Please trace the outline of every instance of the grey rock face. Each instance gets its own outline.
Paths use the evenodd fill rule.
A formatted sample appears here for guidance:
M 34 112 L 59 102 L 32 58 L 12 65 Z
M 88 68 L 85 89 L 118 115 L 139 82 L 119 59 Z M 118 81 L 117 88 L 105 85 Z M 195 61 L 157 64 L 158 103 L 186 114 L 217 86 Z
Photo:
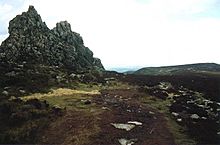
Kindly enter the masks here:
M 33 6 L 30 6 L 27 12 L 23 12 L 21 15 L 17 15 L 15 18 L 10 21 L 9 26 L 9 37 L 4 41 L 0 47 L 0 62 L 8 64 L 21 64 L 24 62 L 31 64 L 39 64 L 51 66 L 57 66 L 66 68 L 74 70 L 81 70 L 94 69 L 105 70 L 99 59 L 93 57 L 93 52 L 88 48 L 84 46 L 83 39 L 78 33 L 72 32 L 70 24 L 66 21 L 64 21 L 57 23 L 56 27 L 50 30 L 42 20 L 40 16 L 37 12 Z

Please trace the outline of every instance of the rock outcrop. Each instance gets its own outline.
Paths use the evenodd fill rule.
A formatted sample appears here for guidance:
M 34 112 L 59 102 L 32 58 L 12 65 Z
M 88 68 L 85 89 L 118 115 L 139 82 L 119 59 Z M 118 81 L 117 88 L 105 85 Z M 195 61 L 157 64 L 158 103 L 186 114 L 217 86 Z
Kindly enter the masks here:
M 9 37 L 4 41 L 0 47 L 0 59 L 1 63 L 8 64 L 32 64 L 30 65 L 37 64 L 66 68 L 77 71 L 92 69 L 105 70 L 99 58 L 93 58 L 93 52 L 88 48 L 84 46 L 83 40 L 80 34 L 73 32 L 69 23 L 66 21 L 61 22 L 56 24 L 56 27 L 51 30 L 48 28 L 46 24 L 42 21 L 41 17 L 37 12 L 33 6 L 30 6 L 27 12 L 23 12 L 21 15 L 17 15 L 15 18 L 10 21 L 9 26 Z

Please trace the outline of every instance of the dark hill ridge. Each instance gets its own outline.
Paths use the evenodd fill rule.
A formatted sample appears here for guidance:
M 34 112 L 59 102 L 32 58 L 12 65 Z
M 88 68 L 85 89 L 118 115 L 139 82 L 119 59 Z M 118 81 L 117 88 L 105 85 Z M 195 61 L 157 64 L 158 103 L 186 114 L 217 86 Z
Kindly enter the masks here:
M 155 67 L 148 67 L 137 70 L 134 74 L 153 75 L 179 75 L 187 73 L 211 73 L 209 72 L 215 73 L 220 72 L 220 66 L 219 64 L 211 63 L 196 63 L 198 64 L 193 64 L 181 65 L 173 66 Z
M 27 12 L 23 12 L 21 15 L 17 15 L 14 19 L 10 21 L 9 26 L 9 37 L 4 41 L 0 47 L 0 57 L 1 63 L 7 64 L 25 64 L 40 64 L 48 66 L 56 66 L 66 68 L 73 70 L 85 70 L 92 69 L 105 70 L 101 63 L 100 59 L 93 57 L 93 52 L 89 48 L 84 46 L 82 37 L 78 33 L 72 32 L 70 24 L 66 20 L 56 24 L 56 27 L 51 30 L 48 28 L 46 24 L 42 21 L 41 17 L 37 12 L 33 6 L 30 6 Z

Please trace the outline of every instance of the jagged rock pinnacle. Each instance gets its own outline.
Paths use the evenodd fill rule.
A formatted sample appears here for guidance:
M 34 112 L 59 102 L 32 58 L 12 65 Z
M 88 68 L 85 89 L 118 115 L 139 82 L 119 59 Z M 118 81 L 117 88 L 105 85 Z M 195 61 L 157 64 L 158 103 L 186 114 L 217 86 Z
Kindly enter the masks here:
M 0 47 L 0 61 L 9 64 L 26 62 L 30 64 L 41 64 L 51 66 L 57 66 L 69 68 L 75 70 L 90 69 L 97 68 L 103 70 L 104 68 L 102 65 L 100 60 L 93 57 L 93 52 L 88 48 L 84 46 L 82 37 L 78 33 L 72 32 L 70 24 L 66 21 L 62 21 L 56 24 L 56 26 L 54 29 L 50 30 L 42 20 L 41 17 L 35 9 L 34 6 L 29 6 L 28 11 L 16 16 L 15 18 L 10 21 L 9 26 L 9 37 L 4 41 Z
M 35 8 L 33 7 L 35 6 L 30 5 L 27 12 L 29 13 L 38 14 Z
M 72 33 L 71 26 L 67 21 L 62 21 L 58 23 L 57 23 L 55 28 L 52 29 L 53 32 L 59 37 L 64 40 L 73 45 L 80 44 L 84 45 L 83 44 L 83 40 L 81 36 L 80 35 L 80 34 L 73 32 Z
M 46 25 L 42 20 L 40 16 L 37 12 L 33 6 L 29 6 L 29 8 L 27 12 L 24 12 L 20 15 L 18 15 L 13 19 L 9 22 L 9 34 L 14 33 L 22 33 L 26 31 L 31 31 L 29 30 L 34 28 L 32 27 L 45 28 L 43 29 L 48 29 Z
M 58 23 L 57 22 L 56 27 L 58 31 L 56 32 L 65 32 L 69 33 L 72 32 L 71 27 L 71 25 L 66 21 L 62 21 Z

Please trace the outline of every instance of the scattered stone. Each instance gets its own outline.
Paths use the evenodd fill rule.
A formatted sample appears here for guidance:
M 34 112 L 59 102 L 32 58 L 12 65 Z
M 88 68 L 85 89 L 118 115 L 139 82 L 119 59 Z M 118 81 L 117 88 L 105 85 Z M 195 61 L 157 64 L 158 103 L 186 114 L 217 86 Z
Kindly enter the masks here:
M 4 90 L 6 90 L 10 89 L 10 87 L 4 87 Z
M 138 139 L 133 139 L 127 140 L 129 139 L 120 138 L 122 139 L 118 139 L 119 143 L 122 145 L 130 145 L 134 144 L 137 140 Z
M 104 78 L 105 81 L 113 81 L 117 80 L 113 77 L 109 78 Z
M 91 104 L 92 103 L 91 100 L 84 100 L 84 104 L 87 105 Z
M 220 132 L 217 132 L 217 135 L 220 135 Z
M 22 94 L 25 94 L 27 92 L 24 90 L 20 90 L 18 91 Z
M 154 91 L 149 94 L 157 97 L 161 99 L 166 99 L 168 97 L 168 93 L 166 91 L 156 90 L 151 90 Z
M 11 96 L 8 100 L 13 101 L 11 100 L 16 100 L 17 98 L 15 96 Z
M 102 107 L 103 110 L 111 110 L 107 107 Z
M 25 66 L 22 64 L 17 66 L 20 68 L 23 68 Z
M 112 124 L 115 128 L 120 129 L 122 129 L 128 131 L 129 131 L 135 127 L 135 125 L 131 124 L 115 123 L 111 123 L 111 126 Z
M 16 75 L 15 71 L 12 71 L 7 73 L 4 75 L 10 77 L 15 77 Z
M 71 73 L 69 76 L 70 78 L 75 79 L 76 75 L 77 74 Z
M 167 107 L 171 107 L 171 104 L 166 104 Z
M 84 75 L 77 74 L 76 77 L 77 79 L 81 79 L 83 76 Z
M 200 117 L 196 114 L 192 114 L 190 117 L 193 119 L 199 119 Z
M 151 111 L 149 111 L 149 114 L 154 115 L 155 113 Z
M 204 120 L 206 120 L 208 118 L 206 117 L 200 117 Z
M 152 134 L 154 132 L 154 128 L 153 127 L 149 133 L 150 134 Z
M 183 119 L 179 118 L 178 117 L 177 122 L 182 122 L 182 120 Z
M 143 124 L 142 123 L 137 121 L 129 121 L 126 123 L 130 124 L 139 125 L 139 126 Z
M 189 101 L 187 101 L 187 104 L 194 104 L 196 102 L 192 100 Z
M 179 114 L 175 112 L 172 112 L 171 114 L 176 117 L 180 115 Z
M 56 79 L 58 83 L 61 83 L 63 81 L 63 77 L 61 76 L 56 76 Z
M 173 88 L 172 84 L 168 82 L 160 82 L 161 83 L 157 86 L 161 89 L 166 90 Z
M 206 106 L 204 105 L 196 105 L 201 108 L 206 108 Z
M 8 90 L 7 92 L 6 90 L 2 92 L 3 95 L 8 96 L 9 95 Z

